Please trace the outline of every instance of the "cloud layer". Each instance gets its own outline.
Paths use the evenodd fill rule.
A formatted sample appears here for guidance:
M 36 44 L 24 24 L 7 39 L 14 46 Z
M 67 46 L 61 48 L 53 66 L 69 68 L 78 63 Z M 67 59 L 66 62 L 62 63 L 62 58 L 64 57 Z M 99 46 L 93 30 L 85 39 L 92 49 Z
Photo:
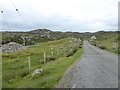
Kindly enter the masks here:
M 117 17 L 118 11 L 118 0 L 11 0 L 0 0 L 0 8 L 1 12 L 3 10 L 4 11 L 3 15 L 2 12 L 0 15 L 0 20 L 2 23 L 0 24 L 1 30 L 8 31 L 15 31 L 20 30 L 18 31 L 31 30 L 41 28 L 47 28 L 52 30 L 63 31 L 68 31 L 87 32 L 92 32 L 100 30 L 113 30 L 111 31 L 117 30 L 117 23 L 118 15 Z M 15 7 L 19 10 L 20 14 L 19 16 L 19 13 L 15 11 Z

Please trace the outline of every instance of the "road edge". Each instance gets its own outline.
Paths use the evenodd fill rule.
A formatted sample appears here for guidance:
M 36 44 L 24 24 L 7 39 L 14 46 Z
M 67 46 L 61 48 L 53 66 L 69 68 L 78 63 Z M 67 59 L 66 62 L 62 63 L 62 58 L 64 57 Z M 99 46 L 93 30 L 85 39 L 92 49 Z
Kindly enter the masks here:
M 73 78 L 72 77 L 74 74 L 70 72 L 73 72 L 73 70 L 78 62 L 82 59 L 80 58 L 83 58 L 84 55 L 83 52 L 79 59 L 76 60 L 73 64 L 69 66 L 65 72 L 62 77 L 54 87 L 55 88 L 65 88 L 66 83 L 65 85 L 65 83 L 68 81 L 69 81 Z M 69 74 L 69 80 L 67 80 L 66 79 L 67 76 L 67 79 Z M 67 85 L 69 84 L 68 82 Z M 83 48 L 83 50 L 84 50 L 84 49 Z M 71 75 L 70 76 L 70 74 L 71 74 Z M 65 82 L 65 81 L 66 81 L 66 82 Z

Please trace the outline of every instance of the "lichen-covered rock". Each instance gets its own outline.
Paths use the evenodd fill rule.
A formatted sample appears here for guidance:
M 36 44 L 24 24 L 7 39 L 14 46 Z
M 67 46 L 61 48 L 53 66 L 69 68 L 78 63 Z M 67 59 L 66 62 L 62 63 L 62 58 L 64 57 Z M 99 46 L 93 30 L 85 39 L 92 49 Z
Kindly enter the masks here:
M 18 43 L 14 42 L 9 42 L 11 43 L 5 44 L 0 48 L 2 51 L 3 52 L 12 52 L 23 49 L 26 49 L 26 47 Z
M 36 71 L 35 69 L 32 75 L 32 77 L 37 74 L 39 74 L 44 70 L 40 69 L 36 69 Z

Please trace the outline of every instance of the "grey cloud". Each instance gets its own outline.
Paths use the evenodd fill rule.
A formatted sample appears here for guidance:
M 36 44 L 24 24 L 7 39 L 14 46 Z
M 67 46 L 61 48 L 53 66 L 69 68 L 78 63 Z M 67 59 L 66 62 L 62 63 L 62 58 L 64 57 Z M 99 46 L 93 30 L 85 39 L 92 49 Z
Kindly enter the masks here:
M 116 21 L 117 19 L 111 15 L 107 16 L 106 16 L 103 18 L 98 18 L 98 20 L 94 20 L 90 21 L 88 18 L 88 21 L 85 21 L 77 20 L 71 17 L 59 15 L 46 16 L 42 15 L 42 13 L 34 8 L 30 7 L 27 7 L 27 4 L 25 8 L 25 6 L 22 7 L 22 6 L 18 8 L 20 13 L 23 17 L 23 18 L 18 14 L 12 6 L 4 8 L 5 13 L 4 13 L 6 18 L 7 24 L 6 26 L 5 21 L 4 19 L 2 26 L 1 25 L 0 23 L 0 27 L 3 27 L 4 30 L 20 30 L 20 31 L 37 29 L 40 28 L 47 28 L 53 30 L 70 31 L 79 31 L 79 32 L 83 31 L 87 32 L 85 31 L 95 31 L 102 28 L 106 30 L 115 30 L 117 29 L 117 25 Z M 102 27 L 98 27 L 94 26 L 94 24 L 99 23 L 99 22 L 103 24 L 103 26 Z M 24 17 L 25 21 L 23 19 Z M 0 19 L 1 21 L 1 17 Z

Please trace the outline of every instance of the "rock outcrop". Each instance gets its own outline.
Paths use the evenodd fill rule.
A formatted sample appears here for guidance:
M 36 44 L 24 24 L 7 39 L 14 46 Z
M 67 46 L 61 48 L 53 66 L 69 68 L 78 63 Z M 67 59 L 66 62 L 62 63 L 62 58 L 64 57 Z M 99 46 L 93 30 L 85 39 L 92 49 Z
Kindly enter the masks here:
M 14 42 L 10 42 L 10 43 L 2 45 L 0 48 L 2 51 L 3 52 L 14 52 L 18 50 L 25 49 L 27 48 L 22 45 L 18 43 Z

